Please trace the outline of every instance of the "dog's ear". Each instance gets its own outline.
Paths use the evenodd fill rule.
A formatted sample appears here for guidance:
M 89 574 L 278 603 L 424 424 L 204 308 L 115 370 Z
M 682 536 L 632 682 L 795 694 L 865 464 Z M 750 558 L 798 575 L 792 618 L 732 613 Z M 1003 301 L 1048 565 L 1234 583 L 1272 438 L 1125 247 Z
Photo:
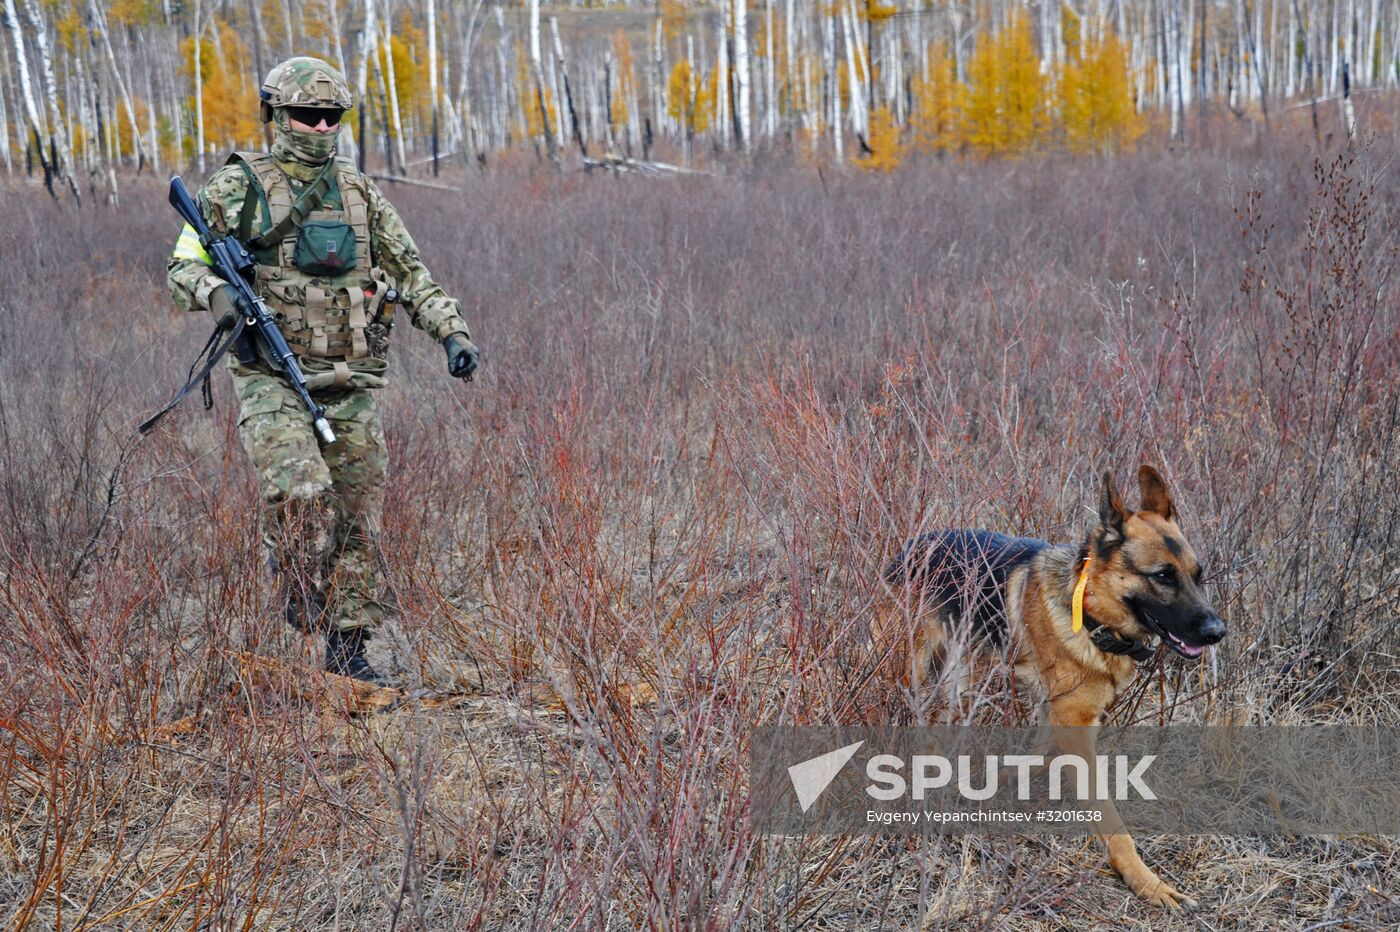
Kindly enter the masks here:
M 1100 542 L 1109 546 L 1115 545 L 1123 539 L 1123 525 L 1128 515 L 1116 490 L 1111 472 L 1105 471 L 1103 478 L 1102 492 L 1099 508 L 1100 530 Z
M 1165 482 L 1159 473 L 1150 465 L 1142 464 L 1138 472 L 1141 494 L 1141 511 L 1154 513 L 1167 520 L 1173 520 L 1175 516 L 1174 503 Z

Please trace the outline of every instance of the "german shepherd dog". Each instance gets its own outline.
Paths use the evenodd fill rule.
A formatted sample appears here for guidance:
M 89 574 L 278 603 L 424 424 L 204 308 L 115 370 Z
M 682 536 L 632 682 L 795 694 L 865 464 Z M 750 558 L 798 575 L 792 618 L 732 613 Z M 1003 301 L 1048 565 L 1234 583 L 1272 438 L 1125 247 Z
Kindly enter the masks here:
M 1177 524 L 1173 500 L 1159 472 L 1144 464 L 1140 469 L 1141 510 L 1125 510 L 1109 473 L 1104 475 L 1098 522 L 1081 543 L 1060 545 L 977 530 L 939 530 L 909 541 L 884 572 L 889 586 L 910 586 L 909 599 L 889 599 L 879 612 L 877 636 L 891 652 L 889 671 L 904 686 L 917 691 L 935 663 L 946 668 L 965 645 L 991 647 L 1003 653 L 1019 684 L 1041 697 L 1042 741 L 1052 738 L 1062 752 L 1081 756 L 1095 767 L 1095 728 L 1105 712 L 1133 679 L 1137 664 L 1156 654 L 1156 640 L 1191 661 L 1225 637 L 1226 628 L 1201 591 L 1201 566 Z M 1195 902 L 1165 882 L 1143 862 L 1110 801 L 1098 805 L 1109 862 L 1138 897 L 1174 909 Z

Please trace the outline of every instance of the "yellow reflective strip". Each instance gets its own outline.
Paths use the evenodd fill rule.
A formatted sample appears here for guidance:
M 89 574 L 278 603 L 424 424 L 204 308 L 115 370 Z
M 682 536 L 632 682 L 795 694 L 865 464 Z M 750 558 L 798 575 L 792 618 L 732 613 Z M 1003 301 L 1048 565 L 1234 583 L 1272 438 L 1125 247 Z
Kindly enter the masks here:
M 212 259 L 202 245 L 197 234 L 189 224 L 185 224 L 177 241 L 173 254 L 174 258 L 183 259 L 195 259 L 207 265 L 212 265 Z

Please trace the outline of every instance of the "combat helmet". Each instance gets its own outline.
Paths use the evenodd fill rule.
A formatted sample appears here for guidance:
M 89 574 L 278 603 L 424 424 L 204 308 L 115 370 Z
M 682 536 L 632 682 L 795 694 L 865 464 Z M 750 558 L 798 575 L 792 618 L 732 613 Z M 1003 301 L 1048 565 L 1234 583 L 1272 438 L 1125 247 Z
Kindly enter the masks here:
M 353 109 L 353 100 L 347 81 L 334 67 L 317 58 L 300 56 L 279 63 L 269 72 L 260 89 L 260 118 L 265 123 L 272 120 L 274 109 L 285 107 L 304 107 L 346 110 Z

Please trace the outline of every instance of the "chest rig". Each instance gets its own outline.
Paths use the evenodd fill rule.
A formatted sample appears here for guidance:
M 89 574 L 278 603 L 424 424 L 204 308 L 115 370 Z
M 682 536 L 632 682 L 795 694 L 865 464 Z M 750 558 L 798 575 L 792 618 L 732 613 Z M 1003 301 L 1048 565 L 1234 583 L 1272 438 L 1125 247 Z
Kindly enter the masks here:
M 387 321 L 379 320 L 391 284 L 384 272 L 371 266 L 368 200 L 358 174 L 348 163 L 332 158 L 318 176 L 297 194 L 289 179 L 271 156 L 263 153 L 238 152 L 229 157 L 229 164 L 238 164 L 250 180 L 239 220 L 239 236 L 256 260 L 256 288 L 269 305 L 288 344 L 300 356 L 347 361 L 387 356 Z M 255 215 L 261 219 L 259 232 L 252 229 Z M 345 368 L 336 364 L 337 374 Z

